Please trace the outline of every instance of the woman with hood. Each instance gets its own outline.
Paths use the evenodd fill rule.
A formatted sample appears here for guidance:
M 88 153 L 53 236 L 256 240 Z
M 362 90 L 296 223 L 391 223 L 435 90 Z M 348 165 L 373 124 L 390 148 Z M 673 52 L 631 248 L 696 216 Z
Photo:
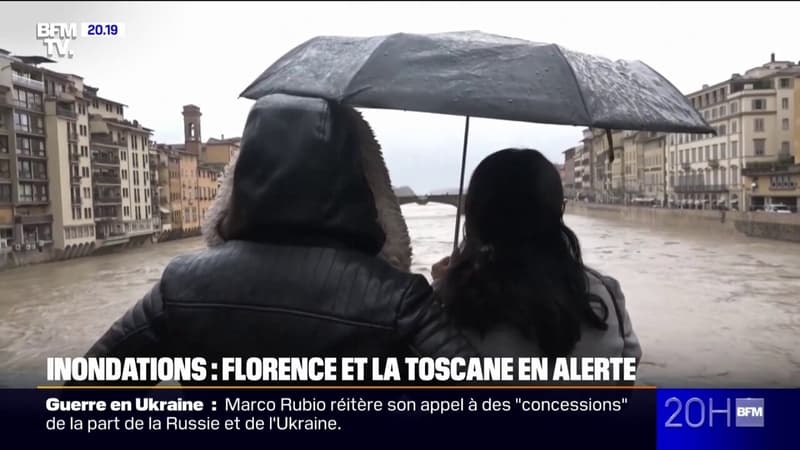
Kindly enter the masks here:
M 563 222 L 565 204 L 560 176 L 553 164 L 536 150 L 505 149 L 487 156 L 473 172 L 465 199 L 465 236 L 460 250 L 452 258 L 446 258 L 432 267 L 435 284 L 449 313 L 468 336 L 480 353 L 487 356 L 602 357 L 635 357 L 638 364 L 641 348 L 625 306 L 625 299 L 617 281 L 587 268 L 583 263 L 578 238 Z
M 433 292 L 423 276 L 409 273 L 411 256 L 409 236 L 378 145 L 368 125 L 354 109 L 321 99 L 277 94 L 258 99 L 248 116 L 238 157 L 232 163 L 203 226 L 208 249 L 176 258 L 168 264 L 159 282 L 92 346 L 87 356 L 202 356 L 212 360 L 225 356 L 473 356 L 474 349 L 450 323 L 432 298 Z

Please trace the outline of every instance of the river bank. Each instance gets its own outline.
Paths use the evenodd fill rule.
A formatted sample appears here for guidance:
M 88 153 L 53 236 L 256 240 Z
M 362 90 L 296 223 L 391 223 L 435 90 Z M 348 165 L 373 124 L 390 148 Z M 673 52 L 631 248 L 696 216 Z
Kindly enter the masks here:
M 575 202 L 569 202 L 565 211 L 569 214 L 586 215 L 647 225 L 664 225 L 680 227 L 697 227 L 708 231 L 790 242 L 800 243 L 800 214 L 781 214 L 761 212 L 748 212 L 709 210 L 670 209 L 646 207 Z
M 105 244 L 97 245 L 99 241 L 76 246 L 70 246 L 67 250 L 56 249 L 51 246 L 12 249 L 14 248 L 0 249 L 0 272 L 15 268 L 59 261 L 66 261 L 84 257 L 105 255 L 126 252 L 137 248 L 146 247 L 160 243 L 200 236 L 200 231 L 186 232 L 164 232 L 153 234 L 130 235 L 117 238 L 110 244 L 108 239 Z

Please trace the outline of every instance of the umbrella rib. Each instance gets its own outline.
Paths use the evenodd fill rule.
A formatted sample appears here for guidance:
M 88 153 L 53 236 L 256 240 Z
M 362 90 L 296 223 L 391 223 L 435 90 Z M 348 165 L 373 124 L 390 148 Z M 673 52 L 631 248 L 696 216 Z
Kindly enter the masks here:
M 589 110 L 581 87 L 578 82 L 576 74 L 573 68 L 562 51 L 559 45 L 553 44 L 558 54 L 563 60 L 566 65 L 569 69 L 572 76 L 573 81 L 576 87 L 582 104 L 586 115 L 587 121 L 590 125 L 593 123 L 593 119 Z
M 345 91 L 349 91 L 351 85 L 353 81 L 362 71 L 367 65 L 381 46 L 382 46 L 391 35 L 386 35 L 388 36 L 384 36 L 380 43 L 376 45 L 374 49 L 355 72 L 345 86 Z M 368 87 L 363 87 L 357 91 L 347 94 L 343 91 L 341 98 L 341 103 L 344 104 L 351 98 L 371 88 Z

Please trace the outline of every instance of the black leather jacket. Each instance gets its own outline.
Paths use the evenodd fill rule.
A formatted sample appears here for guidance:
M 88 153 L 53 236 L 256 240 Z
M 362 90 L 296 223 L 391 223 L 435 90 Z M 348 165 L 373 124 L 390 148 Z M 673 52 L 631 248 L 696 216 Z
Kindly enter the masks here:
M 218 224 L 222 244 L 188 255 L 177 257 L 167 266 L 160 281 L 91 347 L 88 356 L 201 356 L 213 359 L 225 356 L 474 356 L 472 345 L 449 323 L 425 278 L 396 269 L 377 256 L 386 238 L 378 223 L 376 206 L 362 168 L 356 140 L 336 106 L 323 100 L 276 95 L 258 100 L 248 118 L 233 176 L 230 204 L 216 210 L 225 217 Z

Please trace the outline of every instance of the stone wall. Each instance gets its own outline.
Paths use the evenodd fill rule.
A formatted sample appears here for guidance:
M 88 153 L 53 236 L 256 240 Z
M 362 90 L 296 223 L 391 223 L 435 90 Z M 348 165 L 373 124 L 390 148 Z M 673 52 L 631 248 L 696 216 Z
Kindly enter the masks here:
M 675 226 L 683 226 L 702 227 L 709 231 L 729 233 L 739 233 L 754 237 L 794 242 L 800 243 L 800 214 L 783 214 L 760 212 L 748 212 L 704 210 L 669 209 L 574 202 L 569 202 L 566 210 L 568 214 L 590 215 L 638 223 L 654 225 L 659 224 Z

